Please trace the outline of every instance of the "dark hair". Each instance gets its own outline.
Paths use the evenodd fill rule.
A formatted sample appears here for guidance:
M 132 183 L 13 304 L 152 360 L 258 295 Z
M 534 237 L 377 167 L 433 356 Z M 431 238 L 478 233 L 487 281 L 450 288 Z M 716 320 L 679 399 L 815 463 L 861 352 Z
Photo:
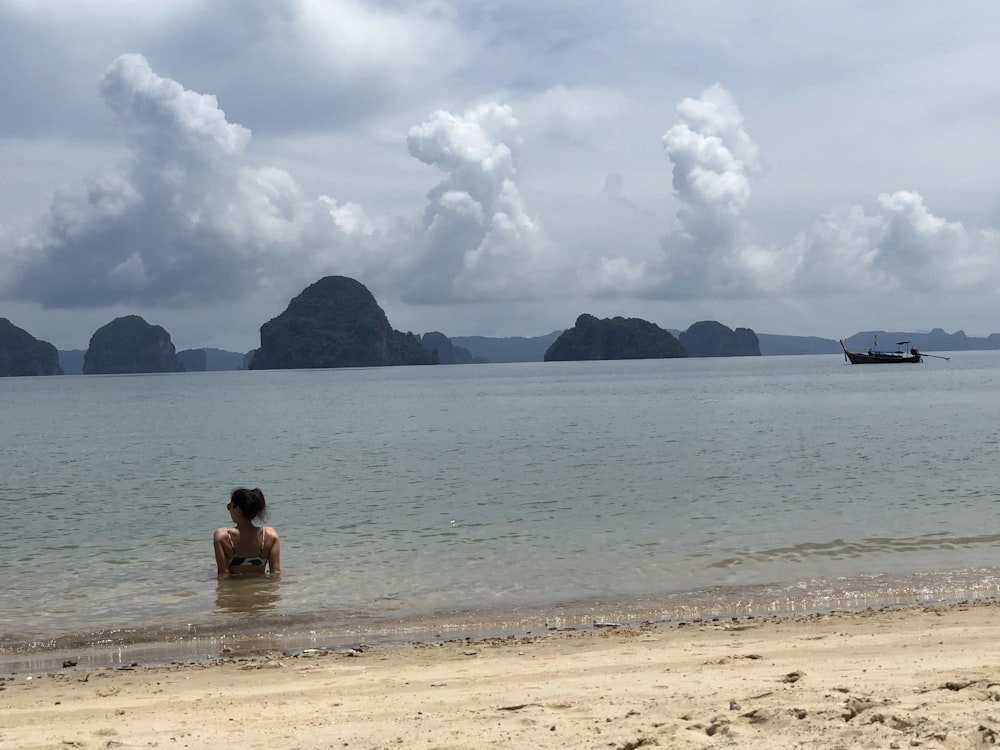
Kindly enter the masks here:
M 242 513 L 248 520 L 252 520 L 256 518 L 262 520 L 266 519 L 267 515 L 266 505 L 264 496 L 261 490 L 257 488 L 252 489 L 238 488 L 231 492 L 231 502 L 239 508 Z

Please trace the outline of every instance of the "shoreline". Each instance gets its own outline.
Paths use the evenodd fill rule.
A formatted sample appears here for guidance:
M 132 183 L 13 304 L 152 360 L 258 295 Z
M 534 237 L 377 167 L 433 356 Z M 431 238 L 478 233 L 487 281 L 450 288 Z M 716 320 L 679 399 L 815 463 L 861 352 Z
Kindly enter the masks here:
M 679 626 L 726 621 L 757 621 L 878 610 L 906 609 L 911 607 L 1000 605 L 1000 599 L 991 593 L 962 591 L 948 598 L 920 598 L 912 591 L 904 597 L 866 597 L 820 601 L 813 599 L 774 601 L 750 607 L 738 598 L 725 597 L 695 606 L 688 600 L 667 604 L 661 599 L 653 598 L 589 601 L 528 608 L 438 613 L 401 618 L 342 620 L 318 612 L 299 617 L 252 617 L 252 612 L 243 612 L 240 619 L 221 623 L 109 628 L 92 632 L 0 643 L 0 675 L 58 671 L 66 661 L 96 669 L 137 664 L 161 665 L 179 661 L 205 661 L 235 653 L 247 655 L 274 652 L 295 656 L 304 651 L 391 647 L 416 642 L 439 643 L 463 639 L 479 640 L 512 637 L 528 637 L 561 632 L 584 632 L 609 627 Z
M 208 660 L 94 669 L 77 666 L 52 672 L 0 678 L 0 703 L 5 709 L 0 749 L 63 746 L 150 746 L 158 744 L 267 746 L 616 748 L 663 747 L 963 747 L 1000 742 L 1000 645 L 995 637 L 1000 602 L 985 601 L 664 624 L 620 625 L 509 636 L 300 652 L 230 653 Z
M 900 570 L 877 570 L 846 576 L 819 575 L 820 571 L 800 566 L 796 576 L 751 583 L 737 582 L 692 588 L 680 584 L 658 590 L 619 590 L 565 598 L 558 588 L 524 599 L 467 600 L 452 591 L 431 597 L 401 598 L 318 608 L 322 595 L 282 602 L 272 578 L 239 582 L 224 587 L 225 597 L 197 584 L 218 582 L 215 578 L 205 579 L 181 593 L 171 591 L 160 601 L 140 607 L 123 594 L 126 607 L 107 605 L 99 609 L 79 611 L 59 601 L 41 609 L 20 604 L 0 627 L 0 663 L 5 655 L 95 645 L 128 646 L 138 642 L 180 641 L 261 629 L 274 633 L 318 631 L 337 634 L 344 631 L 404 633 L 448 627 L 450 619 L 473 630 L 490 631 L 502 627 L 555 620 L 575 624 L 592 619 L 668 622 L 695 618 L 807 613 L 874 606 L 946 603 L 1000 598 L 1000 567 L 976 566 Z M 454 609 L 454 601 L 466 602 L 467 609 Z

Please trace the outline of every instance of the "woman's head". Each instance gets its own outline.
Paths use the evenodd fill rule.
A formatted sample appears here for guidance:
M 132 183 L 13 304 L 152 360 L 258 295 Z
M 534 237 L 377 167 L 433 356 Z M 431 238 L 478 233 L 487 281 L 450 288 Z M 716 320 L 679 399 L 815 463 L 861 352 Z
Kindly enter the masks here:
M 256 519 L 263 520 L 267 517 L 267 513 L 265 499 L 261 490 L 257 488 L 252 489 L 238 488 L 232 491 L 230 501 L 230 506 L 239 509 L 245 518 L 252 520 Z

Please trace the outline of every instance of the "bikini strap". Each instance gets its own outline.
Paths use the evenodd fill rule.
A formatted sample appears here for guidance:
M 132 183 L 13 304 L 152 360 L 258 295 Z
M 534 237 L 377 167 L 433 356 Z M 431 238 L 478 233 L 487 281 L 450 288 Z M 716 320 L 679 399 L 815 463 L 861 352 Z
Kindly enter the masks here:
M 265 540 L 266 536 L 266 527 L 262 527 L 261 530 L 260 555 L 259 555 L 262 559 L 264 555 Z
M 236 549 L 235 544 L 232 538 L 230 529 L 226 529 L 227 536 L 230 542 L 233 552 L 233 556 L 236 557 Z

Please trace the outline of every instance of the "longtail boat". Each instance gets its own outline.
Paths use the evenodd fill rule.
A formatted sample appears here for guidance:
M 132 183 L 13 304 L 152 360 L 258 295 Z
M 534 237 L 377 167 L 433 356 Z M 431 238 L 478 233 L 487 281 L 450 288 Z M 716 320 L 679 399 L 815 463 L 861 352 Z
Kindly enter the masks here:
M 859 352 L 848 349 L 845 344 L 844 340 L 840 340 L 847 361 L 852 364 L 886 364 L 909 363 L 922 363 L 924 355 L 915 348 L 910 348 L 907 352 L 906 347 L 912 342 L 906 341 L 897 342 L 897 351 L 885 351 L 869 348 L 867 352 Z M 877 347 L 877 336 L 873 345 Z

